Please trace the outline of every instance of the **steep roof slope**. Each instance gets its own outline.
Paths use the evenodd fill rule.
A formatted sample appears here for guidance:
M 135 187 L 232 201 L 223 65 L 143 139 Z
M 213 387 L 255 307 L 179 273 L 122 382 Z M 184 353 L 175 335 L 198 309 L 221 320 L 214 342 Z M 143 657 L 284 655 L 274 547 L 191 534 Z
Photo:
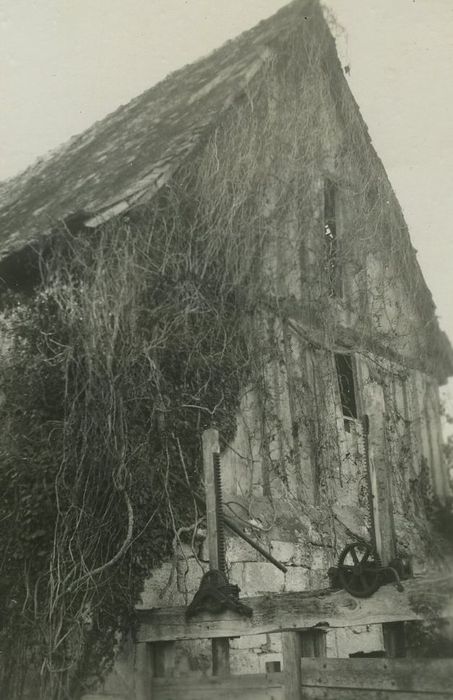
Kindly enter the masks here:
M 22 173 L 0 184 L 0 264 L 48 236 L 62 222 L 70 222 L 72 218 L 88 227 L 94 227 L 120 213 L 151 199 L 201 141 L 202 137 L 222 116 L 259 72 L 274 48 L 284 46 L 286 40 L 299 31 L 302 24 L 321 11 L 318 0 L 294 0 L 274 15 L 202 59 L 181 69 L 103 119 L 50 154 L 40 159 Z M 398 213 L 409 254 L 411 274 L 416 284 L 424 316 L 432 328 L 437 327 L 437 339 L 447 374 L 453 374 L 453 351 L 447 338 L 438 328 L 433 300 L 418 264 L 398 201 L 388 182 L 393 205 Z M 332 37 L 329 64 L 333 94 L 341 85 L 345 87 L 365 133 L 367 129 L 343 74 Z M 368 137 L 369 148 L 373 151 L 376 165 L 387 180 L 384 168 Z M 14 272 L 23 264 L 19 258 Z
M 0 185 L 0 260 L 50 232 L 57 222 L 82 211 L 94 225 L 152 196 L 171 175 L 198 142 L 202 133 L 231 103 L 258 71 L 270 47 L 288 33 L 296 31 L 308 11 L 319 10 L 317 3 L 310 0 L 295 0 L 276 14 L 204 58 L 174 73 L 68 142 L 49 156 L 39 160 L 20 175 Z

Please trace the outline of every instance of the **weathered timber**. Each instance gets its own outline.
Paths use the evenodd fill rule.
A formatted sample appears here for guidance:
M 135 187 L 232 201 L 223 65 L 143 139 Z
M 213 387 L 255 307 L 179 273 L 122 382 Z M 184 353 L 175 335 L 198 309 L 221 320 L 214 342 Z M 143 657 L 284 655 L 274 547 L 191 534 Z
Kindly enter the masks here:
M 416 695 L 425 693 L 449 693 L 453 698 L 453 659 L 423 659 L 417 658 L 395 659 L 362 658 L 344 659 L 325 659 L 301 658 L 300 663 L 304 689 L 311 686 L 320 688 L 386 690 L 394 692 L 399 690 Z
M 282 645 L 283 669 L 286 675 L 285 684 L 285 691 L 284 696 L 285 700 L 301 700 L 301 638 L 299 632 L 286 631 L 281 634 Z
M 287 691 L 291 686 L 298 700 L 386 700 L 453 700 L 452 680 L 453 674 L 453 659 L 335 659 L 299 657 L 300 676 L 302 681 L 299 685 L 291 684 L 289 670 L 278 673 L 230 676 L 223 678 L 210 677 L 198 678 L 187 676 L 179 678 L 153 678 L 152 700 L 253 700 L 288 700 Z M 287 640 L 286 652 L 299 656 L 301 647 L 295 632 L 285 635 L 283 651 Z M 100 696 L 88 696 L 96 700 L 100 700 Z
M 303 678 L 301 670 L 301 657 L 326 657 L 326 634 L 324 630 L 316 629 L 299 632 L 287 631 L 282 633 L 283 669 L 286 675 L 285 684 L 285 700 L 301 700 L 301 689 L 303 682 Z
M 448 692 L 442 693 L 432 692 L 420 693 L 416 694 L 411 691 L 407 692 L 403 691 L 390 691 L 350 688 L 337 688 L 303 687 L 302 700 L 453 700 L 453 695 Z M 175 696 L 171 700 L 178 700 Z
M 138 611 L 140 626 L 138 633 L 138 641 L 159 641 L 243 636 L 289 630 L 301 630 L 316 627 L 343 627 L 423 619 L 427 617 L 450 617 L 453 598 L 453 574 L 429 578 L 418 577 L 404 582 L 404 592 L 398 592 L 393 584 L 384 585 L 369 599 L 354 598 L 346 592 L 327 589 L 316 591 L 281 593 L 241 599 L 254 610 L 252 618 L 244 618 L 231 610 L 217 616 L 203 612 L 190 620 L 185 620 L 185 607 L 171 607 Z
M 247 675 L 230 676 L 226 678 L 195 678 L 186 677 L 172 680 L 156 679 L 153 684 L 153 700 L 232 700 L 236 698 L 242 700 L 284 700 L 283 690 L 285 677 L 285 673 L 273 673 L 271 674 Z
M 126 696 L 114 694 L 106 694 L 101 692 L 99 693 L 95 693 L 85 694 L 81 696 L 81 700 L 128 700 Z

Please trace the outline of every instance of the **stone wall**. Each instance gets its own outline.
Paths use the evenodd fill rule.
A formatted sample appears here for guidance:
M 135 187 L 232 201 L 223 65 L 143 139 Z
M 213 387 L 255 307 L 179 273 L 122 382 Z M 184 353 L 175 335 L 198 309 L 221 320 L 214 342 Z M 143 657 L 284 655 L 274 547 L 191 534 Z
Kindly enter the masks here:
M 327 570 L 334 562 L 328 550 L 318 544 L 277 540 L 269 540 L 269 552 L 288 567 L 285 574 L 266 561 L 249 545 L 237 537 L 228 537 L 227 542 L 227 565 L 230 582 L 239 585 L 242 596 L 249 596 L 324 588 L 328 586 Z M 179 549 L 174 561 L 163 564 L 147 582 L 142 598 L 142 608 L 162 607 L 169 605 L 184 605 L 191 601 L 198 588 L 202 574 L 208 569 L 206 541 L 202 531 L 193 550 L 186 545 Z M 254 635 L 232 639 L 230 643 L 231 673 L 264 673 L 273 669 L 272 664 L 282 664 L 281 634 Z M 328 656 L 346 657 L 353 653 L 383 650 L 381 627 L 377 625 L 372 627 L 334 630 L 327 634 Z M 182 676 L 186 674 L 207 675 L 211 674 L 211 652 L 209 640 L 194 640 L 187 642 L 178 642 L 176 647 L 174 676 Z

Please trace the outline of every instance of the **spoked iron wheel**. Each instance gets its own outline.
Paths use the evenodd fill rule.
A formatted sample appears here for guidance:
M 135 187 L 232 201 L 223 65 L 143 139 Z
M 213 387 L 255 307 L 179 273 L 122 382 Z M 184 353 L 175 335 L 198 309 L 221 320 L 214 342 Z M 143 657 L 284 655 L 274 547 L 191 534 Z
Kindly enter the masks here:
M 354 596 L 365 598 L 370 596 L 377 591 L 381 584 L 381 562 L 377 553 L 374 548 L 365 543 L 356 542 L 346 546 L 340 555 L 338 563 L 338 572 L 341 584 L 344 589 Z

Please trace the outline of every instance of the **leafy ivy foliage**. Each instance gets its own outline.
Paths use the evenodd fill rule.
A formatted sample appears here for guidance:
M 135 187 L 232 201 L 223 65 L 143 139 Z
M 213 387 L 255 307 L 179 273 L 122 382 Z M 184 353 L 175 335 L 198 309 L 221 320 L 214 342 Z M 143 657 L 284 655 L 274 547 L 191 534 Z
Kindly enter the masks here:
M 181 243 L 173 229 L 175 249 L 158 215 L 149 213 L 138 221 L 123 220 L 100 232 L 94 241 L 65 235 L 42 260 L 42 280 L 32 299 L 14 299 L 5 315 L 4 333 L 8 340 L 1 371 L 3 392 L 0 482 L 0 551 L 2 555 L 1 602 L 2 697 L 22 698 L 31 684 L 35 698 L 75 698 L 108 670 L 122 634 L 133 632 L 135 605 L 152 568 L 170 554 L 175 529 L 196 522 L 199 515 L 187 489 L 198 487 L 202 470 L 200 438 L 205 427 L 219 427 L 225 440 L 233 438 L 240 391 L 247 372 L 248 352 L 244 321 L 245 304 L 237 288 L 227 282 L 221 256 L 214 255 L 201 269 L 194 269 L 188 256 L 179 254 Z

